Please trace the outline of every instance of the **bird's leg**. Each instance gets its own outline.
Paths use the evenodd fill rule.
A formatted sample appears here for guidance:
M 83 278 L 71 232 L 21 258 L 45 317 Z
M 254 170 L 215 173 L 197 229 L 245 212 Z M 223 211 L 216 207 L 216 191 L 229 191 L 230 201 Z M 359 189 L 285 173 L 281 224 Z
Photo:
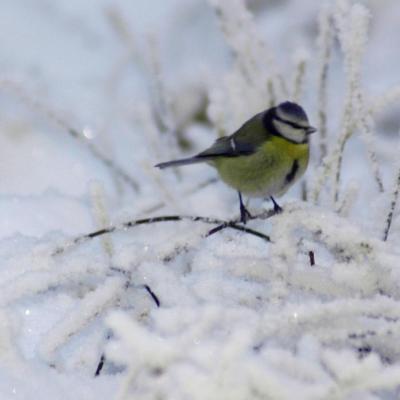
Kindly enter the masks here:
M 281 213 L 283 211 L 282 207 L 279 206 L 279 205 L 272 196 L 270 198 L 273 203 L 274 207 L 274 212 L 277 213 Z
M 248 218 L 252 218 L 252 216 L 248 210 L 246 208 L 243 203 L 242 196 L 240 191 L 238 191 L 239 200 L 240 204 L 240 221 L 244 224 L 246 224 Z

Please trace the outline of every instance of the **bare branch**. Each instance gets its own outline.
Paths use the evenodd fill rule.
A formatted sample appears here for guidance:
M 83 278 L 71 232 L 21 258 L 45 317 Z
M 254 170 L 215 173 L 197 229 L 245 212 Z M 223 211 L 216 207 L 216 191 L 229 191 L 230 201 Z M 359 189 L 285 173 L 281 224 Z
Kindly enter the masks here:
M 56 249 L 52 254 L 53 256 L 61 254 L 71 247 L 79 245 L 99 236 L 133 228 L 137 226 L 162 222 L 176 222 L 185 221 L 198 222 L 220 226 L 219 230 L 226 228 L 230 228 L 236 230 L 258 237 L 268 242 L 271 242 L 270 237 L 263 233 L 244 226 L 240 224 L 239 220 L 227 221 L 215 218 L 199 216 L 170 215 L 168 216 L 162 216 L 152 217 L 125 222 L 119 225 L 112 226 L 75 237 L 70 243 Z M 266 219 L 276 214 L 274 210 L 271 210 L 264 213 L 249 218 L 250 220 L 255 219 Z

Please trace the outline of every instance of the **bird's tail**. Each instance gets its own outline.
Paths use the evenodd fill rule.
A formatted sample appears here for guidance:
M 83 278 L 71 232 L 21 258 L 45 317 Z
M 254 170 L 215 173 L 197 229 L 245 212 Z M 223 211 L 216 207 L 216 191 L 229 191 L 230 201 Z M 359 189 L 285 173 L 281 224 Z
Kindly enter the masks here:
M 173 160 L 168 162 L 160 163 L 154 166 L 164 170 L 166 168 L 179 166 L 186 165 L 203 162 L 207 161 L 207 157 L 203 157 L 193 156 L 195 157 L 185 158 L 186 159 Z

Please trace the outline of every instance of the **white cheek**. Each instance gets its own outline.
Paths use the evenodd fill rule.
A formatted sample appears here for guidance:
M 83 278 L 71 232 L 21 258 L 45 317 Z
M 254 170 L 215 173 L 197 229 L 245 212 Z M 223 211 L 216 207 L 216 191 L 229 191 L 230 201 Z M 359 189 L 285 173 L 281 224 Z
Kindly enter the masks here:
M 304 129 L 299 128 L 295 128 L 289 125 L 277 120 L 272 121 L 274 122 L 275 127 L 282 136 L 288 139 L 296 142 L 299 143 L 303 142 L 305 140 L 306 136 Z

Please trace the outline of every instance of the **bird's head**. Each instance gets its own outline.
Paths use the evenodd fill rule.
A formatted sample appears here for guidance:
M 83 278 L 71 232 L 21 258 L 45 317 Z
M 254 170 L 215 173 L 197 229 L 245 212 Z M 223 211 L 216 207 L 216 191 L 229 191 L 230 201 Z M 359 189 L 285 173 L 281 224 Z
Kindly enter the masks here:
M 316 129 L 310 125 L 306 114 L 302 107 L 295 103 L 286 101 L 268 110 L 265 115 L 264 121 L 266 128 L 270 130 L 272 134 L 279 136 L 296 143 L 308 143 L 308 136 L 316 131 Z

